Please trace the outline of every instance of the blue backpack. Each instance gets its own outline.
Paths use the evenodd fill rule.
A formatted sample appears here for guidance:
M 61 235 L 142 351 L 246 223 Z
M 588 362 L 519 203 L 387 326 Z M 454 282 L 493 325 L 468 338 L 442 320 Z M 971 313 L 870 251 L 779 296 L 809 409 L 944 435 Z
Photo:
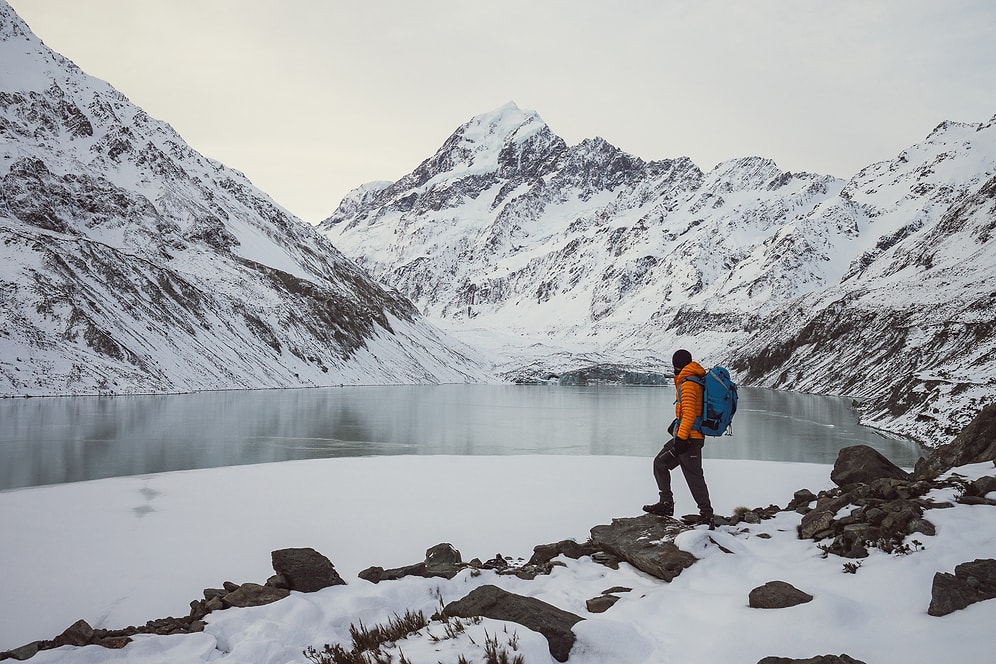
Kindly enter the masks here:
M 725 367 L 716 366 L 707 371 L 704 380 L 693 377 L 686 378 L 703 387 L 703 414 L 695 421 L 693 428 L 700 430 L 705 436 L 713 436 L 732 435 L 731 424 L 737 408 L 738 399 L 737 386 L 732 380 L 729 372 Z

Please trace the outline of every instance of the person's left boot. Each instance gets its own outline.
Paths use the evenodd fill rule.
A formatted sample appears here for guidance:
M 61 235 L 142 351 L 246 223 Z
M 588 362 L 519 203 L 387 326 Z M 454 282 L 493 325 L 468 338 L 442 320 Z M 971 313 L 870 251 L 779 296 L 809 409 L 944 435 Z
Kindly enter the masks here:
M 659 516 L 672 517 L 674 510 L 674 504 L 670 501 L 662 498 L 658 503 L 643 506 L 643 511 Z
M 708 528 L 708 530 L 715 530 L 716 525 L 715 523 L 714 512 L 702 512 L 699 516 L 699 525 L 706 525 Z

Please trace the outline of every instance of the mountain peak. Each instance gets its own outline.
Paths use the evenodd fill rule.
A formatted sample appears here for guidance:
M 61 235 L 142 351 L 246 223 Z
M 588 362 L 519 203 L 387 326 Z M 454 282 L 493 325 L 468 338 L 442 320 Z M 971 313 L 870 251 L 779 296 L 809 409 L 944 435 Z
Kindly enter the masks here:
M 457 381 L 486 375 L 476 360 L 456 357 L 449 341 L 422 319 L 409 301 L 378 286 L 313 228 L 290 214 L 236 171 L 195 152 L 170 126 L 147 115 L 109 84 L 87 74 L 42 43 L 5 1 L 0 0 L 0 195 L 0 237 L 4 244 L 4 269 L 0 279 L 6 325 L 0 362 L 0 395 L 151 392 L 368 383 Z

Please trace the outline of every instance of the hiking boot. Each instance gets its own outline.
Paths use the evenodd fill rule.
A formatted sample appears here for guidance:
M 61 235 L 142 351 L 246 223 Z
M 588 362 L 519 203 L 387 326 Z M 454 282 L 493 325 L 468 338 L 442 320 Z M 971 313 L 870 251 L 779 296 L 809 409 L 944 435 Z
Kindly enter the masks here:
M 646 505 L 642 508 L 645 512 L 659 516 L 672 517 L 674 512 L 674 504 L 670 501 L 662 500 L 654 504 Z
M 707 513 L 700 513 L 698 520 L 698 525 L 706 525 L 708 528 L 708 530 L 715 530 L 716 525 L 714 515 L 711 511 Z

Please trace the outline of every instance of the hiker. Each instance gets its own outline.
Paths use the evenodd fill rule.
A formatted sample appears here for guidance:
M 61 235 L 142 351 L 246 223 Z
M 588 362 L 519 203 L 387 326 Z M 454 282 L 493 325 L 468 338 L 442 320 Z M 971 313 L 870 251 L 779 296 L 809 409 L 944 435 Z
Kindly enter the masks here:
M 703 388 L 701 382 L 705 379 L 706 371 L 699 363 L 694 361 L 689 351 L 681 349 L 674 353 L 672 360 L 676 393 L 675 419 L 667 431 L 674 436 L 654 459 L 653 470 L 660 494 L 659 502 L 644 506 L 643 510 L 652 514 L 671 517 L 674 512 L 674 503 L 671 485 L 671 470 L 680 466 L 689 490 L 699 509 L 698 524 L 706 524 L 710 530 L 714 529 L 714 515 L 702 467 L 702 451 L 705 438 L 700 428 L 703 409 Z

